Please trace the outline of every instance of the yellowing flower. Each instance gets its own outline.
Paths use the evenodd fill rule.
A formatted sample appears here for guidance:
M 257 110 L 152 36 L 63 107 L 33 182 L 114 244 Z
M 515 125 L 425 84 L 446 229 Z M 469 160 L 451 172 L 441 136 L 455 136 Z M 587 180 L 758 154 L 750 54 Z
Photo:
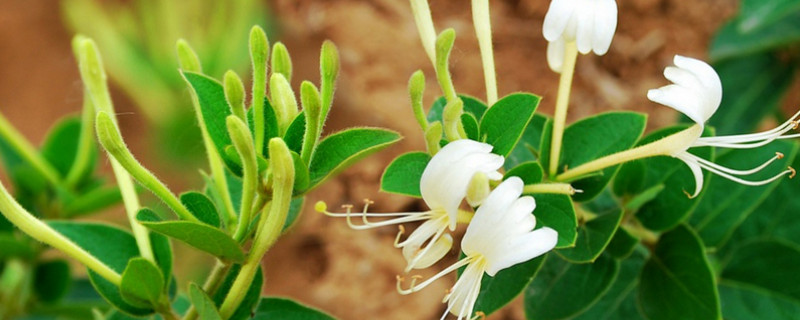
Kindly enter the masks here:
M 476 175 L 483 175 L 491 180 L 499 180 L 503 176 L 497 171 L 504 163 L 504 157 L 490 153 L 493 147 L 487 144 L 466 139 L 451 142 L 441 149 L 430 161 L 423 172 L 420 182 L 420 190 L 423 200 L 431 210 L 422 212 L 386 213 L 367 213 L 367 206 L 361 214 L 363 224 L 357 225 L 352 222 L 349 207 L 347 213 L 341 214 L 327 212 L 324 203 L 317 203 L 317 210 L 325 213 L 330 216 L 346 217 L 349 225 L 355 229 L 365 229 L 416 221 L 425 221 L 404 240 L 399 241 L 403 231 L 402 227 L 395 245 L 401 249 L 408 264 L 406 270 L 425 268 L 433 264 L 446 254 L 452 245 L 452 238 L 446 231 L 454 231 L 460 215 L 467 215 L 466 211 L 460 214 L 459 207 Z M 369 222 L 367 217 L 389 217 L 393 219 L 378 222 Z M 471 199 L 473 203 L 480 203 L 481 199 Z
M 461 243 L 462 249 L 466 257 L 424 282 L 416 285 L 414 277 L 410 289 L 401 289 L 403 278 L 398 277 L 398 291 L 404 295 L 421 290 L 439 278 L 465 266 L 466 268 L 444 299 L 448 304 L 447 310 L 441 319 L 451 313 L 460 319 L 470 319 L 480 290 L 483 275 L 495 276 L 501 270 L 537 257 L 553 249 L 557 242 L 557 231 L 546 227 L 534 230 L 537 221 L 532 213 L 536 205 L 534 198 L 527 196 L 522 197 L 523 181 L 517 177 L 511 177 L 494 189 L 478 209 L 469 225 Z
M 760 171 L 774 161 L 784 156 L 779 153 L 756 168 L 745 170 L 737 170 L 725 167 L 694 155 L 688 152 L 688 148 L 708 146 L 740 149 L 760 147 L 778 139 L 796 138 L 799 134 L 785 135 L 791 130 L 797 128 L 799 112 L 786 122 L 771 130 L 759 133 L 711 137 L 701 137 L 705 123 L 719 107 L 722 97 L 722 86 L 718 75 L 711 66 L 701 60 L 675 55 L 674 60 L 675 66 L 666 67 L 664 73 L 665 77 L 673 83 L 657 89 L 649 90 L 647 95 L 650 100 L 671 107 L 691 118 L 696 124 L 680 134 L 684 135 L 675 146 L 671 155 L 683 161 L 692 171 L 695 178 L 696 187 L 692 197 L 698 195 L 703 185 L 702 168 L 736 182 L 747 185 L 762 185 L 773 181 L 787 174 L 793 176 L 795 172 L 791 167 L 768 179 L 757 181 L 751 181 L 739 178 Z

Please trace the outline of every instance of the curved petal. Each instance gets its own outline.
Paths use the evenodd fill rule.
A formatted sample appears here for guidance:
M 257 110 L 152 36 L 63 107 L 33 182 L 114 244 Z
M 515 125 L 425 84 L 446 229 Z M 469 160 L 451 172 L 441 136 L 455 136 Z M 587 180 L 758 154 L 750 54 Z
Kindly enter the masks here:
M 550 5 L 545 17 L 543 24 L 543 35 L 547 41 L 552 42 L 562 37 L 563 32 L 567 26 L 575 8 L 574 4 L 568 0 L 553 0 Z
M 677 55 L 675 55 L 673 61 L 676 66 L 691 71 L 703 85 L 704 90 L 708 96 L 709 111 L 707 116 L 710 118 L 719 106 L 722 96 L 722 87 L 720 78 L 716 71 L 708 64 L 700 60 Z
M 550 228 L 544 227 L 522 235 L 510 238 L 499 246 L 491 254 L 486 256 L 488 262 L 486 269 L 486 273 L 493 276 L 501 270 L 537 257 L 553 249 L 557 242 L 558 235 L 556 231 Z
M 706 120 L 701 103 L 702 103 L 697 97 L 695 92 L 685 87 L 674 84 L 670 84 L 657 89 L 650 89 L 647 94 L 648 99 L 654 102 L 659 103 L 672 108 L 682 113 L 690 118 L 699 125 L 703 126 Z
M 402 251 L 407 262 L 410 263 L 415 259 L 417 259 L 413 265 L 409 265 L 407 269 L 425 269 L 436 263 L 448 253 L 452 247 L 453 241 L 451 234 L 444 234 L 432 243 L 427 245 L 431 248 L 424 248 L 425 252 L 419 251 L 415 254 L 411 249 L 407 251 L 405 246 Z M 418 247 L 417 250 L 421 250 Z M 418 257 L 417 255 L 423 255 Z
M 703 186 L 704 180 L 702 169 L 699 163 L 694 158 L 695 156 L 687 152 L 680 153 L 676 157 L 684 162 L 692 172 L 695 179 L 695 189 L 694 193 L 689 197 L 692 198 L 696 197 L 701 191 Z
M 561 73 L 563 67 L 564 61 L 565 50 L 566 50 L 564 37 L 563 37 L 553 41 L 549 42 L 547 48 L 547 59 L 548 65 L 552 71 L 557 73 Z
M 521 179 L 517 177 L 511 177 L 503 182 L 491 192 L 489 196 L 484 200 L 483 205 L 479 207 L 467 228 L 461 243 L 463 252 L 469 256 L 477 254 L 483 254 L 491 250 L 492 241 L 498 233 L 502 234 L 506 232 L 502 227 L 501 221 L 508 218 L 507 213 L 516 200 L 520 197 L 524 185 Z
M 593 9 L 594 3 L 578 7 L 574 14 L 576 22 L 576 27 L 574 36 L 577 46 L 578 51 L 582 54 L 586 54 L 590 52 L 592 48 L 593 38 L 595 23 L 595 12 Z
M 595 8 L 595 15 L 592 45 L 594 53 L 598 55 L 604 55 L 608 51 L 617 27 L 617 20 L 618 11 L 616 2 L 613 0 L 603 0 L 598 2 Z

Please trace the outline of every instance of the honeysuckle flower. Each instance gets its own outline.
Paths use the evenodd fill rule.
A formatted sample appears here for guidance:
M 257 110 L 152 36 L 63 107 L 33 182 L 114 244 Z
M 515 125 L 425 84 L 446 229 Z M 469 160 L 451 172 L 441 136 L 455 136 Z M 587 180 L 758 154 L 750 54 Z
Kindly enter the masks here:
M 549 43 L 547 52 L 548 64 L 553 71 L 560 72 L 564 63 L 565 52 L 567 43 L 575 42 L 578 52 L 586 55 L 591 51 L 598 55 L 604 55 L 608 50 L 617 26 L 617 6 L 615 0 L 553 0 L 546 14 L 543 25 L 543 35 Z
M 795 172 L 791 167 L 768 179 L 757 181 L 745 180 L 739 177 L 752 174 L 761 170 L 774 161 L 783 157 L 780 153 L 757 167 L 749 170 L 737 170 L 725 167 L 694 155 L 688 152 L 689 148 L 707 146 L 742 149 L 760 147 L 778 139 L 797 138 L 798 134 L 785 135 L 790 131 L 797 128 L 799 112 L 787 121 L 774 129 L 759 133 L 711 137 L 701 137 L 705 124 L 719 107 L 722 97 L 722 88 L 720 78 L 711 66 L 700 60 L 676 55 L 673 60 L 675 65 L 665 68 L 664 76 L 673 83 L 657 89 L 649 90 L 647 95 L 650 100 L 670 107 L 684 114 L 697 123 L 683 132 L 684 136 L 670 155 L 683 161 L 691 170 L 695 178 L 696 187 L 692 197 L 700 193 L 703 182 L 702 168 L 736 182 L 747 185 L 764 185 L 786 175 L 794 176 Z
M 346 213 L 329 213 L 324 203 L 318 203 L 316 209 L 330 216 L 346 217 L 349 225 L 355 229 L 365 229 L 416 221 L 425 221 L 403 241 L 399 241 L 404 231 L 401 225 L 395 246 L 400 248 L 408 264 L 406 270 L 425 268 L 436 262 L 448 252 L 452 245 L 452 238 L 446 231 L 454 231 L 459 220 L 465 220 L 462 216 L 470 214 L 459 210 L 460 204 L 467 195 L 470 188 L 481 190 L 471 185 L 476 181 L 486 183 L 490 180 L 498 180 L 503 177 L 497 170 L 504 164 L 504 157 L 491 153 L 492 145 L 465 139 L 452 141 L 442 148 L 430 161 L 423 172 L 420 182 L 420 194 L 430 210 L 422 212 L 386 213 L 368 213 L 366 205 L 361 215 L 363 224 L 354 224 L 351 219 L 353 215 L 348 206 Z M 367 217 L 387 217 L 393 219 L 377 222 L 370 222 Z M 469 201 L 474 204 L 480 203 L 483 199 L 474 199 L 474 194 Z
M 468 227 L 461 243 L 461 247 L 466 257 L 457 262 L 426 281 L 416 284 L 417 277 L 412 278 L 410 289 L 402 289 L 403 278 L 398 276 L 398 291 L 402 294 L 408 294 L 421 290 L 436 280 L 466 265 L 464 271 L 444 299 L 449 305 L 442 318 L 443 320 L 450 312 L 460 319 L 470 319 L 481 287 L 481 280 L 484 273 L 494 277 L 501 270 L 537 257 L 553 249 L 557 242 L 557 231 L 546 227 L 534 230 L 537 221 L 532 213 L 536 206 L 534 198 L 530 196 L 521 197 L 523 186 L 522 180 L 517 177 L 511 177 L 503 182 L 491 192 L 478 209 Z

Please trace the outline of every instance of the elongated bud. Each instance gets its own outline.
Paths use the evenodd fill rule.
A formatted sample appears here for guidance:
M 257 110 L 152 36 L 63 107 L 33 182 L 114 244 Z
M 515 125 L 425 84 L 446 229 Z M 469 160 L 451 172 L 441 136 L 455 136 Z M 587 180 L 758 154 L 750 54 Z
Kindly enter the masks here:
M 303 144 L 301 151 L 301 158 L 305 163 L 309 163 L 319 138 L 320 132 L 320 120 L 322 109 L 322 107 L 319 93 L 316 87 L 309 81 L 304 81 L 301 85 L 301 100 L 306 120 L 306 129 L 304 137 Z
M 320 55 L 321 91 L 321 100 L 322 110 L 319 127 L 322 127 L 327 117 L 329 111 L 332 105 L 335 88 L 335 83 L 338 76 L 340 65 L 339 53 L 333 42 L 327 40 L 323 43 Z
M 251 168 L 255 168 L 256 160 L 256 154 L 253 141 L 252 136 L 247 126 L 243 120 L 234 115 L 226 117 L 226 126 L 234 147 L 242 158 L 243 167 L 248 167 L 248 163 L 252 164 Z
M 419 70 L 413 73 L 409 81 L 408 88 L 410 96 L 412 108 L 415 116 L 423 131 L 423 132 L 427 130 L 428 124 L 423 105 L 423 96 L 425 85 L 425 77 L 422 71 Z
M 241 207 L 238 224 L 234 233 L 234 239 L 238 240 L 242 240 L 246 234 L 251 220 L 253 199 L 256 192 L 258 181 L 258 169 L 256 153 L 253 138 L 245 122 L 236 115 L 231 115 L 226 118 L 226 124 L 229 135 L 238 154 L 241 160 L 243 169 L 242 190 L 242 198 Z
M 443 118 L 445 135 L 449 141 L 452 141 L 465 138 L 467 137 L 461 121 L 461 116 L 463 113 L 463 102 L 457 97 L 454 101 L 448 102 L 443 111 Z
M 84 40 L 85 41 L 91 39 L 81 34 L 76 34 L 72 39 L 71 43 L 71 47 L 73 51 L 73 54 L 76 59 L 76 60 L 80 60 L 81 46 Z
M 457 99 L 456 93 L 452 81 L 449 70 L 449 56 L 455 40 L 455 31 L 452 29 L 447 29 L 438 36 L 436 43 L 436 71 L 438 80 L 441 88 L 448 102 L 453 101 Z
M 281 135 L 284 133 L 298 113 L 298 108 L 296 99 L 293 91 L 290 86 L 288 81 L 282 73 L 273 73 L 270 79 L 270 90 L 271 100 L 277 116 Z
M 270 163 L 272 171 L 273 183 L 273 190 L 280 189 L 277 187 L 285 187 L 292 188 L 294 181 L 294 162 L 289 149 L 285 143 L 281 138 L 272 138 L 269 142 L 269 149 Z
M 176 49 L 180 68 L 186 71 L 194 72 L 198 73 L 202 73 L 202 65 L 199 58 L 195 52 L 191 47 L 185 39 L 179 39 L 176 43 Z
M 104 111 L 110 113 L 114 112 L 106 81 L 107 77 L 102 64 L 102 60 L 98 51 L 95 43 L 91 38 L 81 37 L 75 40 L 73 49 L 78 52 L 79 67 L 82 80 L 85 86 L 88 91 L 96 110 Z
M 425 136 L 426 146 L 429 154 L 434 155 L 438 152 L 441 148 L 440 142 L 442 138 L 443 130 L 442 123 L 439 121 L 437 121 L 430 123 L 430 124 L 425 132 Z
M 287 82 L 291 82 L 292 74 L 292 64 L 290 56 L 288 51 L 284 44 L 278 41 L 273 47 L 273 51 L 271 63 L 271 66 L 273 74 L 277 73 L 283 75 L 287 81 Z
M 144 187 L 152 192 L 158 197 L 178 215 L 181 219 L 185 220 L 198 222 L 199 221 L 162 182 L 149 171 L 140 164 L 126 146 L 118 129 L 112 117 L 104 111 L 99 111 L 96 117 L 96 131 L 98 139 L 105 150 L 137 181 Z
M 233 114 L 240 118 L 241 120 L 246 121 L 246 114 L 244 102 L 244 86 L 239 76 L 233 70 L 228 70 L 224 76 L 224 90 L 226 99 L 231 107 Z
M 266 70 L 269 53 L 269 43 L 266 35 L 263 29 L 258 26 L 251 27 L 249 41 L 249 45 L 251 60 L 253 71 L 252 96 L 251 106 L 253 110 L 253 115 L 255 138 L 255 145 L 257 150 L 262 150 L 265 142 L 264 129 L 264 99 L 266 95 Z
M 467 202 L 470 206 L 475 207 L 479 206 L 483 201 L 490 193 L 490 188 L 488 176 L 482 172 L 477 172 L 472 178 L 468 186 L 466 197 Z

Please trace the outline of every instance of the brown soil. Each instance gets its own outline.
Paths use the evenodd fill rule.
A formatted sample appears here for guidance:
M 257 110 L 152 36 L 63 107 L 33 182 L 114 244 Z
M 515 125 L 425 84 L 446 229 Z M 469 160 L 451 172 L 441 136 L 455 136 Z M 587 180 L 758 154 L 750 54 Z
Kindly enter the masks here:
M 333 39 L 341 52 L 342 68 L 335 104 L 326 133 L 350 126 L 383 126 L 402 132 L 406 140 L 354 167 L 309 196 L 301 223 L 265 257 L 266 293 L 292 297 L 325 310 L 342 319 L 437 319 L 445 309 L 440 300 L 453 279 L 449 277 L 422 291 L 405 297 L 395 293 L 395 276 L 402 273 L 404 262 L 399 251 L 391 247 L 397 230 L 390 227 L 369 231 L 351 231 L 342 220 L 329 219 L 311 209 L 316 200 L 325 200 L 333 207 L 350 202 L 359 205 L 364 197 L 375 201 L 370 211 L 381 212 L 424 209 L 418 201 L 377 192 L 381 171 L 394 156 L 406 151 L 423 149 L 422 137 L 409 106 L 406 83 L 413 70 L 422 69 L 428 77 L 426 104 L 439 95 L 430 63 L 422 50 L 407 1 L 391 0 L 356 1 L 330 0 L 277 0 L 270 3 L 283 28 L 281 38 L 292 52 L 298 79 L 318 80 L 318 51 L 323 39 Z M 573 120 L 606 110 L 636 110 L 650 113 L 650 127 L 658 127 L 670 123 L 676 114 L 671 109 L 655 105 L 645 98 L 645 91 L 667 83 L 660 74 L 675 53 L 705 59 L 710 36 L 735 10 L 735 0 L 684 1 L 680 0 L 618 0 L 620 21 L 610 52 L 604 56 L 581 56 L 578 63 L 569 118 Z M 61 24 L 56 2 L 43 0 L 27 1 L 0 1 L 0 111 L 26 135 L 39 144 L 47 127 L 59 117 L 80 109 L 81 87 L 69 46 L 70 35 Z M 517 91 L 529 91 L 544 96 L 540 111 L 552 113 L 558 77 L 547 68 L 541 26 L 549 0 L 496 0 L 491 2 L 499 89 L 501 95 Z M 459 35 L 450 62 L 457 91 L 484 98 L 482 71 L 468 1 L 431 0 L 437 30 L 453 27 Z M 123 129 L 137 154 L 149 155 L 145 140 L 140 138 L 146 124 L 124 96 L 115 94 Z M 524 319 L 520 299 L 489 319 Z M 447 260 L 419 274 L 427 277 L 455 260 L 455 250 Z M 169 176 L 169 168 L 159 163 L 153 171 Z M 176 185 L 183 185 L 179 176 L 169 180 Z

